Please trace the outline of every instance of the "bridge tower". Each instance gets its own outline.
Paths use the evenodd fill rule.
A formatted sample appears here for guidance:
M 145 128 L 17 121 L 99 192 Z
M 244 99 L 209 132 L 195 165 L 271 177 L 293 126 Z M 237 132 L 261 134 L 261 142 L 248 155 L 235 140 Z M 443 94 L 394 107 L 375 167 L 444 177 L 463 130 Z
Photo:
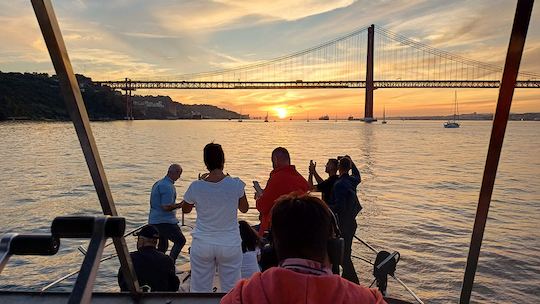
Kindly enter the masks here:
M 131 85 L 131 79 L 127 78 L 125 78 L 125 85 L 123 89 L 125 92 L 125 100 L 126 114 L 124 118 L 126 120 L 132 120 L 134 119 L 133 114 L 133 106 L 132 93 L 133 89 Z
M 366 76 L 365 95 L 365 105 L 364 122 L 370 123 L 377 120 L 373 118 L 373 91 L 375 90 L 374 83 L 374 26 L 373 24 L 368 28 L 367 51 Z

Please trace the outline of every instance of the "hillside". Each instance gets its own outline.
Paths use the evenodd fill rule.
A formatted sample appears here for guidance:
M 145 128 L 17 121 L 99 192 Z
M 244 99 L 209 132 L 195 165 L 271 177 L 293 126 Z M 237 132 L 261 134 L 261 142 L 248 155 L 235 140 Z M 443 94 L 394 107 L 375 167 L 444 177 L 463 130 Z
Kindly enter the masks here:
M 42 120 L 70 120 L 61 95 L 58 78 L 47 74 L 33 73 L 4 73 L 0 71 L 0 120 L 15 119 Z M 135 119 L 198 119 L 202 118 L 217 119 L 236 118 L 240 116 L 238 113 L 210 105 L 187 105 L 176 102 L 167 96 L 138 96 L 133 96 Z M 91 79 L 82 75 L 76 75 L 90 119 L 95 120 L 110 120 L 123 119 L 125 115 L 125 101 L 120 91 L 116 91 L 107 87 L 98 86 L 94 85 Z

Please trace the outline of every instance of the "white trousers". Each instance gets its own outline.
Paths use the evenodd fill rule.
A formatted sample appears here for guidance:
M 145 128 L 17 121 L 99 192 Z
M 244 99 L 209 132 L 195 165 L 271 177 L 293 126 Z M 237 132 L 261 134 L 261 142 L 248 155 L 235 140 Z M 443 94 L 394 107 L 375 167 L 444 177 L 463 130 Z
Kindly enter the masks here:
M 198 240 L 194 239 L 191 246 L 190 253 L 191 273 L 190 292 L 212 292 L 212 285 L 215 272 L 217 267 L 222 292 L 229 292 L 241 278 L 242 254 L 241 246 L 227 246 L 207 244 Z

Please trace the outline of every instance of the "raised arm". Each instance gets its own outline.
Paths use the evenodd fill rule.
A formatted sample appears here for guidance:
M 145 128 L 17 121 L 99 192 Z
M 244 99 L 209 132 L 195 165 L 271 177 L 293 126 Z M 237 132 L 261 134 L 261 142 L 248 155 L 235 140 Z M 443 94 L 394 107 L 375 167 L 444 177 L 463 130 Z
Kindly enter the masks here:
M 262 194 L 256 201 L 256 207 L 259 212 L 264 215 L 269 214 L 272 207 L 273 207 L 273 203 L 278 197 L 276 193 L 278 187 L 277 181 L 271 177 L 268 181 L 266 186 Z
M 308 183 L 310 191 L 319 191 L 317 186 L 313 184 L 313 176 L 319 185 L 321 183 L 324 181 L 317 172 L 316 169 L 316 162 L 313 162 L 312 160 L 310 161 L 309 170 Z
M 356 179 L 358 183 L 361 183 L 361 176 L 359 171 L 354 162 L 351 161 L 351 170 L 352 176 Z

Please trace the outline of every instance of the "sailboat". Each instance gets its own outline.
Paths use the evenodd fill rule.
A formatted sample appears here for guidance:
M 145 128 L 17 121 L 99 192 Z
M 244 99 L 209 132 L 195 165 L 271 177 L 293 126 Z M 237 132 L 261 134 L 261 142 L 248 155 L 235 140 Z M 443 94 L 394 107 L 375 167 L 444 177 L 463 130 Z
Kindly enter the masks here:
M 383 106 L 383 117 L 382 124 L 387 124 L 387 121 L 385 119 L 385 106 Z
M 455 91 L 454 111 L 453 119 L 448 121 L 444 123 L 444 128 L 459 128 L 460 126 L 461 125 L 457 122 L 458 120 L 459 122 L 459 116 L 457 98 L 457 91 Z M 457 115 L 457 120 L 456 122 L 456 117 Z
M 268 113 L 267 111 L 264 122 L 268 122 Z

